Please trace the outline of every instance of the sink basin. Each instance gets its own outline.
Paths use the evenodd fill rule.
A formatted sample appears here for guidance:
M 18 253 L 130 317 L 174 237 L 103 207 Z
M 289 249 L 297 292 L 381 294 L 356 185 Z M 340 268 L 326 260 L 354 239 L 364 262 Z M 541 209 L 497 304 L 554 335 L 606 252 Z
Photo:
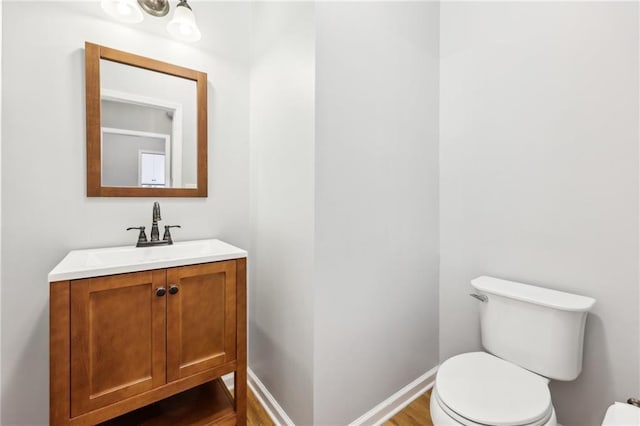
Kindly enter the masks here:
M 175 242 L 174 245 L 138 248 L 131 246 L 78 250 L 71 251 L 48 275 L 49 282 L 68 280 L 108 275 L 154 269 L 234 259 L 247 257 L 246 251 L 216 239 Z

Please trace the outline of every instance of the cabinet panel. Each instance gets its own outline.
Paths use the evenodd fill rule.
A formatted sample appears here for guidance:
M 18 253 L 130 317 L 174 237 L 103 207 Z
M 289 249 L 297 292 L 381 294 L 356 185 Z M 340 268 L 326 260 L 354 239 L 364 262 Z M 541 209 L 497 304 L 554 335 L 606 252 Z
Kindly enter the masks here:
M 166 324 L 166 297 L 156 297 L 156 288 L 165 287 L 166 278 L 165 271 L 159 270 L 71 281 L 71 415 L 75 416 L 165 384 Z
M 167 297 L 167 381 L 173 381 L 214 367 L 236 359 L 236 261 L 230 261 L 167 269 L 167 283 L 169 287 L 174 286 L 179 290 Z

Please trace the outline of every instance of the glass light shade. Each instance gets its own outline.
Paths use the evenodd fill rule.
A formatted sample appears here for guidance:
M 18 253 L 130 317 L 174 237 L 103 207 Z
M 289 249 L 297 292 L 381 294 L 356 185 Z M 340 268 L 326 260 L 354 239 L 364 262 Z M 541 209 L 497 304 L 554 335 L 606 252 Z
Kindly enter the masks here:
M 194 42 L 200 40 L 201 34 L 195 20 L 195 17 L 191 9 L 187 6 L 179 4 L 175 9 L 172 20 L 167 25 L 167 31 L 175 38 L 182 41 Z
M 101 0 L 102 9 L 109 15 L 120 22 L 129 23 L 140 23 L 143 19 L 143 15 L 136 1 L 137 0 Z

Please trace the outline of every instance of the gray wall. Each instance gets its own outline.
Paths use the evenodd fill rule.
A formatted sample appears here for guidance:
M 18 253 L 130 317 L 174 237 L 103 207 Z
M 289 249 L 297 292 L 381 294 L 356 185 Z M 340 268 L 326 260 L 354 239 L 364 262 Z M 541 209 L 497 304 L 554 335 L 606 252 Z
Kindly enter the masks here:
M 47 273 L 70 249 L 135 244 L 136 234 L 123 231 L 126 226 L 150 225 L 153 199 L 87 198 L 85 194 L 84 45 L 85 40 L 205 71 L 209 77 L 209 197 L 205 199 L 160 199 L 164 222 L 183 226 L 173 234 L 176 240 L 217 237 L 242 247 L 248 247 L 249 200 L 249 89 L 250 11 L 246 3 L 198 3 L 194 5 L 204 38 L 194 45 L 175 42 L 165 35 L 165 21 L 148 19 L 136 26 L 114 23 L 101 10 L 99 2 L 4 2 L 3 6 L 2 84 L 2 226 L 2 416 L 0 423 L 4 425 L 43 425 L 48 423 L 48 294 Z
M 314 139 L 314 7 L 312 3 L 255 2 L 253 6 L 253 62 L 251 75 L 251 221 L 249 319 L 249 365 L 296 424 L 307 425 L 313 422 L 313 293 Z
M 441 7 L 440 151 L 441 187 L 440 360 L 461 352 L 480 349 L 476 301 L 468 296 L 471 278 L 486 274 L 596 297 L 597 303 L 587 322 L 583 374 L 574 382 L 552 384 L 551 388 L 560 423 L 567 425 L 599 425 L 610 402 L 638 394 L 638 27 L 637 4 L 605 2 L 474 3 L 443 3 Z
M 438 170 L 438 4 L 407 3 L 354 3 L 348 4 L 268 3 L 253 5 L 253 63 L 251 81 L 252 260 L 250 302 L 250 366 L 296 424 L 345 424 L 354 420 L 437 364 Z
M 439 4 L 432 2 L 321 2 L 316 7 L 316 153 L 315 266 L 314 301 L 315 323 L 314 371 L 315 425 L 348 424 L 438 364 L 438 92 Z
M 165 140 L 157 138 L 141 137 L 117 134 L 105 134 L 103 137 L 103 145 L 101 153 L 102 159 L 102 183 L 107 186 L 134 187 L 139 185 L 139 150 L 161 153 L 165 153 Z

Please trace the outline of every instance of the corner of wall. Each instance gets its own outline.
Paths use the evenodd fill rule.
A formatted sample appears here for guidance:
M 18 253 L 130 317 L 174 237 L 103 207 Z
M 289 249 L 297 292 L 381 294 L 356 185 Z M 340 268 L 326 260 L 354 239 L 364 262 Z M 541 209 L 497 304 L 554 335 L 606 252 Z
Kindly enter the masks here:
M 638 134 L 640 137 L 640 41 L 638 44 L 638 101 Z M 637 24 L 638 32 L 638 36 L 640 40 L 640 6 L 637 6 L 637 12 L 636 10 L 638 26 Z M 640 394 L 640 356 L 639 359 L 639 365 L 638 372 L 639 374 L 636 391 L 639 396 Z M 639 337 L 640 335 L 640 308 L 638 311 L 638 325 Z M 640 216 L 639 214 L 638 219 L 639 224 L 638 228 L 639 232 L 638 239 L 639 246 L 640 244 Z M 640 185 L 638 186 L 639 192 L 638 201 L 639 203 L 639 212 L 640 210 Z M 638 252 L 638 263 L 640 266 L 640 249 Z M 638 276 L 638 288 L 640 289 L 640 273 Z M 640 290 L 637 294 L 639 295 L 638 306 L 640 306 Z M 640 165 L 640 150 L 638 150 L 638 156 L 639 154 L 638 162 Z M 640 166 L 638 170 L 639 171 L 638 182 L 640 183 Z

